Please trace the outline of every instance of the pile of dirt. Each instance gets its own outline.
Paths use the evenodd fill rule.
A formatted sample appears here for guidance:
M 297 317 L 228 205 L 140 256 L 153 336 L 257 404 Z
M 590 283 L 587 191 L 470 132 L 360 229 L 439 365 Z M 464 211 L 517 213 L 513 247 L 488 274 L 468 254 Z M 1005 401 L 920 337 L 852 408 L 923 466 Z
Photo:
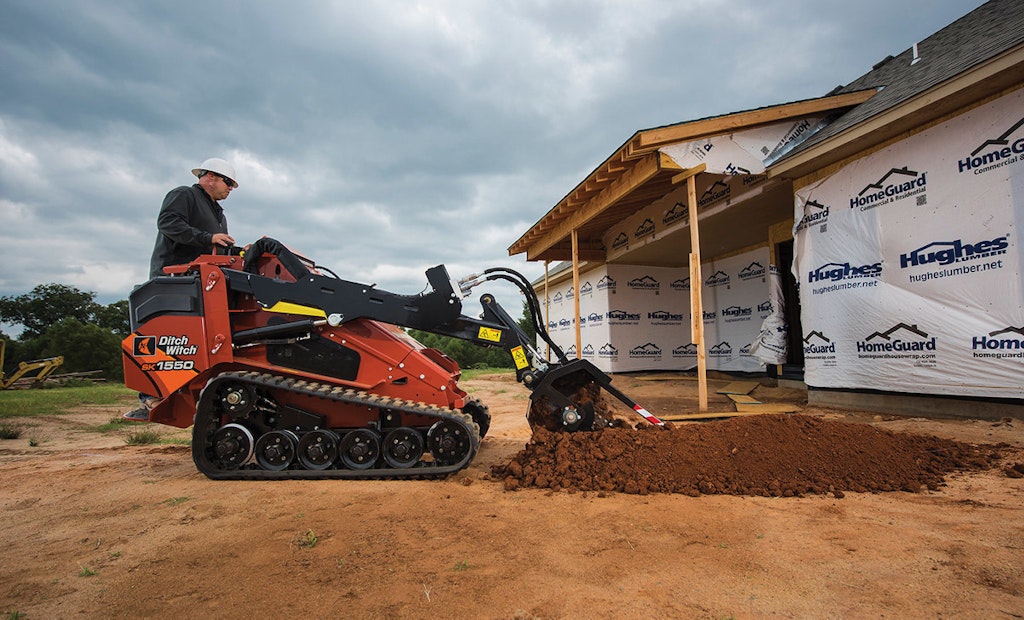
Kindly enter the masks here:
M 811 415 L 763 415 L 665 427 L 611 428 L 593 432 L 563 433 L 536 427 L 530 442 L 509 463 L 492 467 L 492 475 L 502 479 L 508 491 L 530 486 L 557 490 L 613 492 L 636 494 L 659 493 L 789 496 L 831 493 L 840 498 L 845 491 L 861 492 L 934 490 L 943 484 L 945 476 L 953 471 L 994 468 L 1006 446 L 976 445 L 935 437 L 896 433 L 866 425 L 826 420 Z

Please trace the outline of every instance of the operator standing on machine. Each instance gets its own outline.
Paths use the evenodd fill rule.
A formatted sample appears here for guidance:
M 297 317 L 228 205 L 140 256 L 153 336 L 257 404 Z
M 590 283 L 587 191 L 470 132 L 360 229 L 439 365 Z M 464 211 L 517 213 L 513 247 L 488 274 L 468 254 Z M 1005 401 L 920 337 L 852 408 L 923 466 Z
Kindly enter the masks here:
M 167 193 L 157 219 L 158 232 L 150 264 L 150 278 L 165 275 L 163 268 L 167 266 L 186 264 L 201 255 L 213 252 L 217 246 L 228 247 L 234 245 L 234 239 L 228 234 L 226 217 L 219 202 L 228 197 L 233 189 L 238 187 L 234 168 L 228 161 L 218 158 L 209 158 L 191 172 L 199 179 L 193 186 L 180 186 Z M 134 421 L 149 421 L 149 411 L 158 405 L 162 399 L 145 394 L 139 393 L 140 406 L 124 414 L 124 418 Z
M 187 264 L 200 255 L 210 253 L 217 246 L 227 247 L 234 244 L 234 239 L 228 234 L 226 217 L 219 202 L 228 197 L 233 189 L 238 187 L 234 167 L 224 159 L 210 158 L 191 171 L 199 179 L 195 185 L 177 187 L 166 194 L 157 221 L 158 233 L 150 264 L 150 277 L 164 275 L 163 266 Z

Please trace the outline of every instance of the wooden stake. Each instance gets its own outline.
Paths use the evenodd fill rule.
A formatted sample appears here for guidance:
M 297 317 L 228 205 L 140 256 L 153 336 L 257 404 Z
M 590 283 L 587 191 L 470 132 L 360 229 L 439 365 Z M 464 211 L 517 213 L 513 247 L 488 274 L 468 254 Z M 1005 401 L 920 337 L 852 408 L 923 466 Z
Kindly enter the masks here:
M 576 358 L 581 360 L 582 354 L 581 321 L 580 311 L 581 313 L 579 287 L 580 282 L 579 273 L 579 260 L 578 231 L 574 228 L 571 233 L 572 251 L 573 284 L 574 296 L 575 335 L 576 349 Z
M 706 356 L 706 347 L 704 339 L 702 293 L 702 284 L 700 247 L 695 180 L 696 174 L 686 175 L 689 224 L 691 236 L 690 271 L 692 331 L 693 341 L 697 348 L 699 412 L 708 412 L 708 398 Z

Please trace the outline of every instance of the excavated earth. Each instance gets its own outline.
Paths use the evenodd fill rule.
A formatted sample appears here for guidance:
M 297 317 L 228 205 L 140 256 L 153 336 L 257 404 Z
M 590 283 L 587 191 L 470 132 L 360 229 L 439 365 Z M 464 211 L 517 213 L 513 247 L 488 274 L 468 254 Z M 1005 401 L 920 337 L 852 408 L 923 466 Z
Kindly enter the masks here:
M 588 433 L 554 432 L 536 425 L 530 442 L 507 463 L 492 467 L 492 475 L 503 478 L 506 490 L 530 487 L 575 491 L 621 492 L 633 494 L 679 493 L 691 496 L 718 494 L 787 497 L 830 493 L 840 499 L 846 491 L 863 492 L 937 490 L 949 473 L 961 470 L 981 470 L 995 467 L 1006 451 L 1007 445 L 977 445 L 931 436 L 897 433 L 865 425 L 833 421 L 804 415 L 770 414 L 678 425 L 607 428 Z M 1006 468 L 1007 476 L 1019 476 L 1024 466 L 1016 464 Z

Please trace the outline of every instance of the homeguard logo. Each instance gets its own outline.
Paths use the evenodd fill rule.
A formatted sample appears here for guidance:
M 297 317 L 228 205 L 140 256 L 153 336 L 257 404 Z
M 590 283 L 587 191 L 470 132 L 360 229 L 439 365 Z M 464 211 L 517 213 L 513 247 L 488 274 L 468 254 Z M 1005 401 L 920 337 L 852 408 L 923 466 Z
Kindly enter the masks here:
M 618 250 L 624 248 L 628 248 L 629 244 L 629 240 L 627 235 L 623 232 L 620 232 L 613 241 L 611 245 L 613 250 Z
M 582 358 L 593 358 L 595 354 L 595 350 L 593 345 L 588 344 L 583 348 L 582 353 Z
M 573 300 L 575 295 L 573 286 L 572 288 L 571 286 L 567 291 L 564 297 L 564 300 L 567 301 Z
M 586 281 L 581 285 L 580 289 L 580 293 L 581 297 L 591 296 L 593 292 L 593 288 L 590 282 Z
M 804 206 L 804 214 L 800 221 L 795 228 L 798 231 L 821 224 L 820 232 L 824 232 L 827 223 L 829 212 L 829 207 L 813 200 L 808 200 Z
M 155 336 L 135 336 L 133 340 L 133 356 L 138 357 L 142 357 L 153 356 L 157 354 L 157 347 L 156 349 L 157 340 Z
M 690 291 L 690 277 L 685 278 L 677 279 L 670 284 L 670 288 L 677 291 Z
M 731 357 L 733 352 L 731 345 L 727 341 L 723 341 L 718 344 L 710 348 L 707 354 L 712 357 Z
M 765 269 L 759 262 L 752 262 L 751 264 L 739 271 L 738 274 L 741 280 L 750 280 L 765 277 Z
M 874 332 L 866 338 L 856 343 L 857 353 L 895 353 L 894 357 L 902 357 L 901 353 L 936 351 L 937 345 L 937 339 L 918 329 L 916 325 L 911 325 L 900 323 L 884 332 Z M 903 333 L 901 337 L 892 337 L 898 333 Z
M 774 306 L 771 300 L 769 299 L 757 305 L 757 311 L 762 314 L 770 314 L 774 312 Z
M 618 360 L 618 350 L 613 346 L 609 342 L 599 349 L 597 354 L 599 359 L 603 359 Z
M 890 169 L 878 182 L 867 185 L 857 196 L 850 199 L 850 207 L 864 211 L 902 199 L 925 192 L 927 184 L 926 172 L 911 171 L 908 167 Z M 888 182 L 892 176 L 896 176 L 895 182 Z M 918 204 L 924 204 L 920 200 Z
M 636 278 L 628 282 L 628 288 L 635 290 L 660 292 L 660 282 L 648 274 L 639 278 Z
M 752 357 L 750 351 L 752 344 L 745 344 L 739 351 L 740 357 Z
M 1005 254 L 1008 247 L 1007 236 L 1005 235 L 989 240 L 979 241 L 973 244 L 966 243 L 961 240 L 932 242 L 918 249 L 900 256 L 900 265 L 901 269 L 931 264 L 948 265 L 958 262 L 974 260 Z
M 576 357 L 576 347 L 577 346 L 573 345 L 571 347 L 565 350 L 565 353 L 567 357 L 571 359 Z
M 803 340 L 805 357 L 816 358 L 828 354 L 835 354 L 836 350 L 836 344 L 819 331 L 811 331 Z
M 986 335 L 972 337 L 972 347 L 975 358 L 1024 358 L 1024 327 L 1009 327 L 991 332 Z
M 958 162 L 958 172 L 963 173 L 971 170 L 973 174 L 981 174 L 1021 160 L 1020 156 L 1024 151 L 1024 136 L 1013 138 L 1013 134 L 1024 125 L 1024 117 L 997 138 L 986 140 L 966 157 Z
M 698 207 L 704 207 L 710 204 L 720 201 L 729 197 L 731 193 L 731 186 L 725 183 L 720 180 L 716 180 L 713 184 L 708 187 L 698 201 Z
M 609 276 L 605 275 L 607 276 L 602 277 L 597 284 L 598 291 L 607 291 L 612 293 L 616 293 L 616 281 Z
M 722 310 L 722 315 L 726 323 L 732 322 L 747 321 L 751 320 L 752 311 L 752 307 L 731 306 Z
M 808 273 L 808 283 L 813 283 L 821 281 L 827 281 L 836 282 L 847 279 L 866 278 L 876 278 L 880 276 L 882 272 L 882 263 L 876 263 L 857 266 L 853 266 L 849 262 L 844 263 L 828 263 Z
M 651 325 L 680 325 L 683 321 L 683 315 L 681 314 L 667 312 L 667 311 L 660 310 L 651 312 L 647 315 Z
M 557 292 L 553 298 L 553 303 L 558 304 L 562 303 L 563 299 L 563 296 L 561 292 Z
M 611 325 L 619 325 L 628 324 L 635 325 L 639 324 L 641 316 L 639 313 L 630 313 L 620 310 L 607 311 L 606 315 Z
M 650 218 L 646 218 L 637 228 L 634 233 L 634 239 L 640 239 L 644 237 L 653 235 L 655 232 L 655 224 Z
M 672 358 L 685 358 L 696 357 L 697 353 L 697 348 L 696 344 L 690 343 L 689 344 L 674 348 L 671 353 Z
M 750 170 L 736 165 L 731 162 L 726 165 L 724 170 L 725 174 L 734 176 L 743 175 L 752 175 Z
M 704 281 L 704 285 L 708 287 L 728 286 L 730 283 L 730 276 L 726 273 L 720 270 L 718 270 Z
M 629 350 L 629 357 L 633 359 L 641 359 L 660 360 L 662 355 L 662 351 L 660 347 L 653 343 L 649 342 L 647 343 Z
M 603 319 L 603 315 L 596 313 L 590 313 L 586 318 L 589 325 L 597 325 L 601 324 Z
M 673 207 L 666 211 L 662 219 L 663 224 L 667 226 L 677 221 L 688 219 L 688 209 L 686 204 L 680 201 L 676 203 Z

